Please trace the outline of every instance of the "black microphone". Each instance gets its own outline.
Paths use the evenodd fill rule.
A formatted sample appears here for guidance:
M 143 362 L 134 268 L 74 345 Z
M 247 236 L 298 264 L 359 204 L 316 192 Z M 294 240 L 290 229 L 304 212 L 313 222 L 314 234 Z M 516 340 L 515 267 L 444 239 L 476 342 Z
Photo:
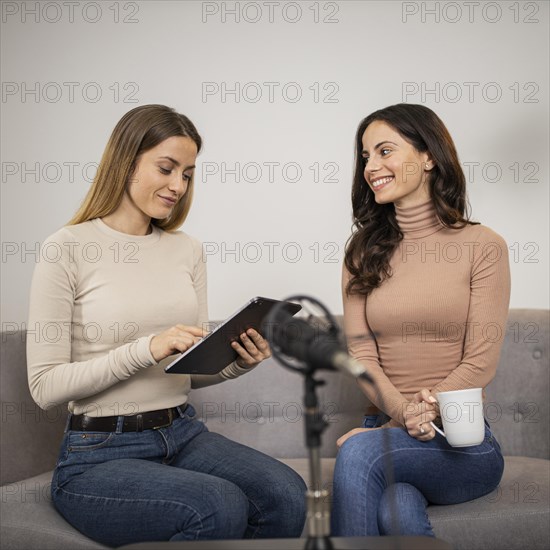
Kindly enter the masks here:
M 270 331 L 272 342 L 280 351 L 288 356 L 321 369 L 338 370 L 355 377 L 363 377 L 370 381 L 370 377 L 366 374 L 364 366 L 349 355 L 338 334 L 337 328 L 327 329 L 299 318 L 292 317 L 285 312 L 278 316 L 278 321 Z

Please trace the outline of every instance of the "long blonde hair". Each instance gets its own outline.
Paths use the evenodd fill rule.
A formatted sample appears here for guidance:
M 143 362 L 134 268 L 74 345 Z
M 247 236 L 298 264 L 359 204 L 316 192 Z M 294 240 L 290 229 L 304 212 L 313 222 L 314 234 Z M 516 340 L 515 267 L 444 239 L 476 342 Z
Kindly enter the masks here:
M 170 137 L 179 136 L 192 138 L 197 147 L 197 152 L 201 150 L 202 140 L 195 126 L 185 115 L 178 113 L 172 108 L 163 105 L 151 104 L 135 108 L 125 114 L 114 128 L 101 159 L 94 181 L 80 207 L 67 225 L 75 225 L 96 218 L 105 216 L 116 210 L 122 201 L 127 185 L 135 169 L 138 157 Z M 190 209 L 193 196 L 194 180 L 193 176 L 183 197 L 176 205 L 166 219 L 152 219 L 151 223 L 166 231 L 174 230 L 184 222 Z

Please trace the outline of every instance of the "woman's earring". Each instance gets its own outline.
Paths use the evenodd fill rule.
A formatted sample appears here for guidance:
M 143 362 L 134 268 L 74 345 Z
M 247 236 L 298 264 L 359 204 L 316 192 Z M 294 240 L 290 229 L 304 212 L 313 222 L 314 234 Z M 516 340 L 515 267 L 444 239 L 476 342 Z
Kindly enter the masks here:
M 429 169 L 429 165 L 427 162 L 425 165 L 426 169 Z

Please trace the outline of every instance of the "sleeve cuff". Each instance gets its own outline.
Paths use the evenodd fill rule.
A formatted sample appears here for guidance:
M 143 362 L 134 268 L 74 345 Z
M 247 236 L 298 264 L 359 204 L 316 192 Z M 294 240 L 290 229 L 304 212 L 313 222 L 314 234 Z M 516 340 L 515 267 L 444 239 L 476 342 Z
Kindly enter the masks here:
M 237 378 L 256 368 L 257 364 L 251 367 L 242 367 L 237 364 L 237 361 L 233 361 L 233 362 L 221 371 L 220 374 L 225 380 L 233 379 Z
M 140 361 L 144 367 L 149 367 L 158 364 L 152 355 L 150 348 L 150 344 L 153 337 L 155 337 L 155 334 L 151 334 L 151 335 L 144 337 L 138 339 L 138 357 Z

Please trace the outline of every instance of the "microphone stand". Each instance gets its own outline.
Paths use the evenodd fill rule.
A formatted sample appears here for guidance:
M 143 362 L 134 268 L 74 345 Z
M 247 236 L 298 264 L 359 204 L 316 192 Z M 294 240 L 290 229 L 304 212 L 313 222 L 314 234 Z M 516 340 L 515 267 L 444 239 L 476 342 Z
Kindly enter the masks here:
M 301 367 L 288 361 L 289 357 L 280 348 L 277 340 L 283 336 L 291 315 L 283 315 L 284 302 L 280 302 L 272 309 L 265 320 L 264 327 L 267 338 L 271 345 L 274 357 L 283 365 L 304 375 L 305 435 L 309 458 L 310 486 L 306 492 L 308 537 L 305 546 L 305 550 L 333 550 L 333 545 L 330 538 L 330 509 L 329 494 L 327 490 L 322 488 L 320 451 L 321 447 L 321 435 L 328 425 L 319 409 L 316 387 L 326 384 L 323 380 L 315 380 L 314 375 L 317 369 L 327 369 L 327 365 L 322 363 L 322 359 L 303 361 Z M 307 296 L 292 296 L 286 300 L 301 303 L 305 301 L 313 304 L 322 311 L 328 321 L 330 334 L 333 338 L 338 339 L 339 332 L 336 321 L 326 307 L 319 301 Z
M 274 306 L 267 316 L 263 324 L 263 330 L 271 346 L 273 356 L 283 365 L 292 370 L 300 372 L 305 378 L 305 432 L 309 458 L 310 486 L 306 493 L 307 501 L 307 516 L 308 534 L 305 550 L 334 550 L 330 535 L 330 505 L 328 491 L 321 488 L 321 462 L 320 458 L 321 436 L 328 424 L 320 413 L 316 391 L 316 386 L 323 386 L 325 382 L 314 378 L 315 371 L 321 369 L 334 370 L 334 365 L 326 362 L 328 348 L 324 347 L 322 339 L 317 339 L 315 333 L 307 329 L 303 335 L 308 341 L 309 348 L 306 353 L 294 345 L 301 331 L 291 331 L 287 334 L 286 329 L 292 328 L 292 317 L 295 312 L 284 312 L 285 301 Z M 340 331 L 334 317 L 322 303 L 309 296 L 297 295 L 286 298 L 286 302 L 310 303 L 323 313 L 326 321 L 322 337 L 328 337 L 341 344 Z M 388 430 L 384 430 L 383 442 L 384 452 L 387 457 L 387 475 L 389 486 L 395 483 L 391 457 Z M 349 374 L 362 378 L 370 384 L 375 383 L 364 371 L 359 374 L 348 368 Z M 397 548 L 401 548 L 401 543 L 398 537 L 395 542 Z M 311 346 L 318 346 L 315 353 L 311 353 Z M 297 321 L 297 329 L 305 327 Z M 397 519 L 397 512 L 393 509 L 393 517 Z M 282 342 L 287 340 L 287 346 L 283 347 Z
M 330 510 L 329 495 L 327 489 L 322 489 L 320 456 L 321 436 L 328 424 L 320 413 L 316 391 L 316 387 L 322 385 L 326 382 L 314 378 L 315 367 L 310 367 L 305 373 L 305 395 L 304 393 L 306 443 L 309 455 L 310 487 L 306 492 L 307 506 L 307 516 L 308 536 L 305 547 L 306 550 L 334 550 L 330 537 Z

